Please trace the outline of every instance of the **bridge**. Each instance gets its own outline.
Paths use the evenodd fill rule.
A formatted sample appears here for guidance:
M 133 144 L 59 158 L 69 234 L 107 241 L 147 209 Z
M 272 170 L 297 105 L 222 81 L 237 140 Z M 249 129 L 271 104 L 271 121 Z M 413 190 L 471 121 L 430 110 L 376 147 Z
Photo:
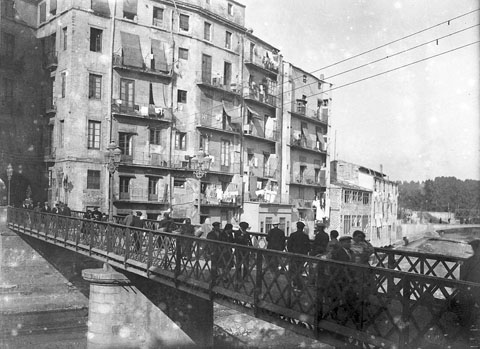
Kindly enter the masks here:
M 97 275 L 91 271 L 84 275 L 94 281 L 98 277 L 105 277 L 121 285 L 129 279 L 142 291 L 148 292 L 149 287 L 139 287 L 147 281 L 167 289 L 174 294 L 200 300 L 192 303 L 207 325 L 213 301 L 228 306 L 307 336 L 338 346 L 341 341 L 346 346 L 389 348 L 462 347 L 478 347 L 480 340 L 478 328 L 466 326 L 466 312 L 478 322 L 480 285 L 459 280 L 459 276 L 462 260 L 440 255 L 376 248 L 372 266 L 353 264 L 265 249 L 265 234 L 252 234 L 253 247 L 251 247 L 156 231 L 152 229 L 138 229 L 115 223 L 101 222 L 19 209 L 9 207 L 8 212 L 8 225 L 11 230 L 90 257 L 114 267 L 116 271 L 107 269 Z M 301 280 L 294 288 L 293 280 Z M 201 344 L 208 346 L 208 339 Z

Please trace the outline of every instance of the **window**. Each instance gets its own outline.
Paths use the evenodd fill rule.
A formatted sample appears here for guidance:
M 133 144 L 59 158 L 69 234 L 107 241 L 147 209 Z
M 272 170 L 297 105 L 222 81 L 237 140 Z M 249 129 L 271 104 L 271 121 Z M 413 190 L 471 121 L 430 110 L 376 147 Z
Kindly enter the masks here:
M 315 168 L 314 171 L 314 177 L 315 175 L 314 179 L 315 183 L 320 183 L 320 174 L 321 170 L 319 168 Z
M 135 19 L 137 15 L 137 2 L 136 0 L 134 1 L 123 1 L 123 18 L 131 20 L 135 20 Z
M 62 30 L 62 36 L 63 46 L 63 50 L 67 50 L 68 40 L 68 32 L 67 27 L 64 27 Z
M 122 154 L 128 156 L 132 156 L 133 152 L 133 135 L 129 133 L 119 132 L 119 147 L 122 151 Z
M 221 143 L 221 157 L 220 162 L 221 160 L 221 166 L 230 166 L 230 150 L 231 142 L 228 140 L 222 140 Z
M 153 9 L 153 25 L 156 26 L 161 27 L 163 26 L 164 14 L 164 9 L 155 7 Z
M 211 39 L 211 23 L 205 22 L 204 25 L 204 40 L 210 41 Z
M 95 52 L 101 52 L 102 50 L 102 39 L 103 31 L 99 29 L 95 28 L 90 28 L 90 51 Z
M 227 31 L 226 30 L 225 41 L 225 48 L 230 49 L 231 49 L 232 45 L 232 33 L 231 33 Z
M 343 199 L 344 203 L 351 203 L 352 199 L 352 191 L 350 190 L 345 190 L 344 193 L 344 197 Z
M 87 170 L 87 189 L 100 189 L 100 171 L 94 170 Z
M 179 59 L 188 60 L 188 56 L 189 50 L 184 48 L 179 48 L 179 52 L 178 53 Z
M 52 15 L 56 15 L 57 9 L 57 0 L 50 0 L 50 14 Z
M 343 233 L 344 235 L 348 235 L 350 234 L 351 226 L 351 216 L 349 215 L 344 215 L 343 218 L 344 223 L 343 227 L 344 229 Z
M 153 177 L 149 177 L 148 182 L 148 192 L 149 196 L 152 195 L 157 195 L 158 193 L 157 188 L 158 180 L 159 182 L 158 178 Z
M 189 16 L 182 14 L 180 14 L 180 20 L 179 27 L 180 25 L 180 30 L 185 31 L 189 31 Z
M 224 86 L 230 87 L 232 74 L 232 64 L 228 62 L 224 62 L 224 77 L 223 82 Z
M 120 176 L 119 179 L 119 185 L 120 199 L 129 199 L 129 183 L 131 178 L 130 177 Z
M 5 55 L 5 59 L 13 59 L 15 50 L 15 36 L 11 34 L 7 33 L 2 33 L 2 49 Z
M 160 145 L 161 143 L 161 129 L 153 128 L 151 128 L 150 131 L 150 144 Z
M 200 141 L 199 145 L 199 149 L 202 149 L 207 155 L 209 152 L 209 139 L 207 135 L 202 134 L 200 137 L 199 141 Z
M 88 130 L 87 145 L 88 149 L 100 149 L 100 131 L 101 123 L 96 121 L 88 121 Z
M 89 74 L 89 98 L 92 99 L 101 99 L 101 88 L 102 76 L 100 75 L 93 74 Z
M 40 23 L 42 23 L 46 21 L 46 3 L 44 2 L 40 4 L 39 11 L 39 19 Z
M 58 133 L 59 145 L 60 148 L 63 148 L 64 144 L 64 120 L 61 120 L 59 124 L 59 129 Z
M 180 150 L 186 150 L 186 133 L 184 132 L 176 132 L 175 137 L 175 149 Z
M 123 105 L 128 108 L 133 108 L 134 106 L 134 82 L 133 80 L 121 79 L 120 84 L 120 98 L 122 102 L 122 106 Z
M 14 7 L 14 0 L 5 0 L 1 2 L 4 4 L 3 12 L 5 17 L 8 18 L 14 18 L 14 12 L 15 14 Z
M 360 194 L 356 191 L 353 191 L 352 194 L 353 194 L 353 198 L 352 200 L 353 202 L 357 202 L 358 200 L 358 194 Z
M 363 193 L 363 204 L 368 205 L 370 202 L 370 194 L 368 193 Z
M 66 94 L 66 72 L 62 72 L 61 75 L 61 98 L 65 98 Z
M 307 166 L 302 165 L 301 167 L 300 165 L 300 170 L 299 174 L 300 178 L 300 181 L 303 181 L 304 177 L 307 167 Z
M 187 103 L 187 91 L 183 90 L 178 90 L 177 93 L 177 103 Z
M 233 4 L 229 3 L 228 4 L 228 8 L 227 6 L 228 14 L 228 15 L 233 16 Z

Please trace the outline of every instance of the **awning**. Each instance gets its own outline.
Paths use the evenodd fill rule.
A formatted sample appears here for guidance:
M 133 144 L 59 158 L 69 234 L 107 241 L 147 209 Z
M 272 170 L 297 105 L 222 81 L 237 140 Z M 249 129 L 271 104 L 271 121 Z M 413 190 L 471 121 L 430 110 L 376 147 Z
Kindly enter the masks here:
M 143 68 L 144 64 L 141 49 L 139 36 L 137 35 L 124 32 L 121 32 L 121 37 L 123 53 L 123 64 L 129 66 Z
M 317 140 L 318 141 L 324 145 L 325 143 L 323 136 L 323 134 L 319 131 L 316 132 Z
M 255 111 L 254 110 L 247 106 L 247 110 L 251 113 L 253 117 L 261 119 L 260 115 Z
M 301 132 L 305 137 L 308 133 L 308 127 L 306 123 L 302 123 L 301 128 Z
M 164 43 L 158 40 L 152 39 L 151 42 L 152 53 L 154 58 L 155 63 L 155 67 L 154 68 L 161 71 L 168 72 L 168 66 L 165 52 Z
M 91 7 L 94 12 L 102 14 L 106 16 L 110 16 L 110 10 L 108 2 L 108 0 L 92 0 L 91 5 Z
M 223 108 L 223 109 L 227 115 L 231 117 L 231 122 L 234 123 L 241 123 L 242 119 L 240 111 L 241 111 L 240 106 L 234 106 L 233 103 L 224 100 L 223 102 L 222 100 Z
M 137 0 L 124 0 L 123 3 L 123 11 L 130 14 L 137 14 Z

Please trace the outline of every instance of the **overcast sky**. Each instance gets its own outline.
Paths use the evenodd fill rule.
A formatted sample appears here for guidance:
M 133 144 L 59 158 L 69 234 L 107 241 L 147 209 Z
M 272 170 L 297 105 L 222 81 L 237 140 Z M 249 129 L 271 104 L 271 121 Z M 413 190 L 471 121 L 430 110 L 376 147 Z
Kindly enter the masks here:
M 318 76 L 323 74 L 334 87 L 330 133 L 332 140 L 330 151 L 332 160 L 336 143 L 336 158 L 378 170 L 382 164 L 385 173 L 393 180 L 419 180 L 432 179 L 438 176 L 454 176 L 460 179 L 480 179 L 479 64 L 479 43 L 385 74 L 343 88 L 343 85 L 480 40 L 479 25 L 457 34 L 452 33 L 479 24 L 479 11 L 457 19 L 453 19 L 480 7 L 478 0 L 411 0 L 405 1 L 369 0 L 240 0 L 246 7 L 246 26 L 254 29 L 254 34 L 280 49 L 286 60 Z M 326 69 L 318 69 L 433 26 L 435 28 Z M 331 76 L 359 66 L 368 63 L 366 67 L 328 79 Z M 446 36 L 450 36 L 426 45 L 421 44 Z M 372 61 L 391 56 L 377 63 Z M 450 23 L 437 25 L 451 19 Z M 404 54 L 394 54 L 406 50 Z M 336 133 L 336 142 L 332 141 Z

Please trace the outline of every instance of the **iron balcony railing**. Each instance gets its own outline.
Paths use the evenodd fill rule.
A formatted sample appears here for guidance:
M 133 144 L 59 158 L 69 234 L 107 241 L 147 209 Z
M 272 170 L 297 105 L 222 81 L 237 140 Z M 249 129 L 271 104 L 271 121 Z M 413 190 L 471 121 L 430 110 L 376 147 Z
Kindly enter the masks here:
M 232 79 L 225 79 L 223 75 L 213 73 L 210 71 L 196 71 L 196 84 L 205 86 L 219 90 L 225 91 L 234 94 L 240 94 L 240 84 Z
M 251 64 L 266 70 L 273 74 L 277 75 L 279 71 L 279 64 L 274 61 L 273 60 L 266 57 L 252 56 L 254 57 L 250 57 L 244 62 L 247 64 Z
M 332 335 L 358 347 L 415 348 L 435 346 L 458 348 L 479 346 L 480 340 L 477 320 L 480 314 L 480 284 L 456 280 L 463 260 L 422 253 L 400 252 L 390 249 L 376 249 L 371 265 L 357 264 L 260 248 L 256 234 L 247 234 L 247 245 L 243 245 L 108 223 L 37 212 L 21 209 L 8 208 L 8 227 L 14 231 L 108 263 L 117 268 L 129 271 L 165 284 L 189 289 L 216 302 L 223 302 L 249 313 L 254 308 L 253 315 L 317 338 Z
M 244 98 L 247 99 L 253 100 L 267 105 L 272 107 L 277 108 L 277 97 L 273 95 L 264 93 L 257 87 L 248 87 L 244 93 Z
M 305 106 L 306 105 L 298 104 L 294 104 L 293 107 L 292 113 L 298 115 L 315 120 L 321 121 L 323 123 L 328 124 L 329 113 L 329 109 L 325 107 L 321 107 L 316 109 L 310 109 Z
M 163 121 L 169 122 L 172 121 L 172 113 L 170 108 L 167 108 L 150 104 L 135 104 L 134 102 L 120 99 L 121 98 L 113 98 L 112 101 L 112 113 L 135 117 L 142 118 L 146 118 L 154 120 Z
M 273 141 L 279 141 L 280 137 L 280 131 L 279 131 L 275 129 L 267 130 L 263 128 L 261 129 L 254 127 L 254 125 L 250 124 L 245 124 L 243 127 L 244 135 L 247 136 L 251 136 L 265 139 Z
M 156 63 L 154 59 L 142 59 L 142 67 L 132 66 L 125 63 L 124 58 L 121 54 L 113 54 L 113 67 L 118 68 L 125 69 L 142 73 L 146 74 L 150 74 L 165 77 L 172 77 L 172 64 L 161 63 L 163 64 Z
M 305 136 L 297 135 L 293 135 L 293 133 L 291 136 L 291 140 L 290 145 L 294 147 L 298 147 L 312 151 L 317 151 L 322 153 L 326 153 L 326 146 L 324 142 L 316 141 L 309 139 Z

